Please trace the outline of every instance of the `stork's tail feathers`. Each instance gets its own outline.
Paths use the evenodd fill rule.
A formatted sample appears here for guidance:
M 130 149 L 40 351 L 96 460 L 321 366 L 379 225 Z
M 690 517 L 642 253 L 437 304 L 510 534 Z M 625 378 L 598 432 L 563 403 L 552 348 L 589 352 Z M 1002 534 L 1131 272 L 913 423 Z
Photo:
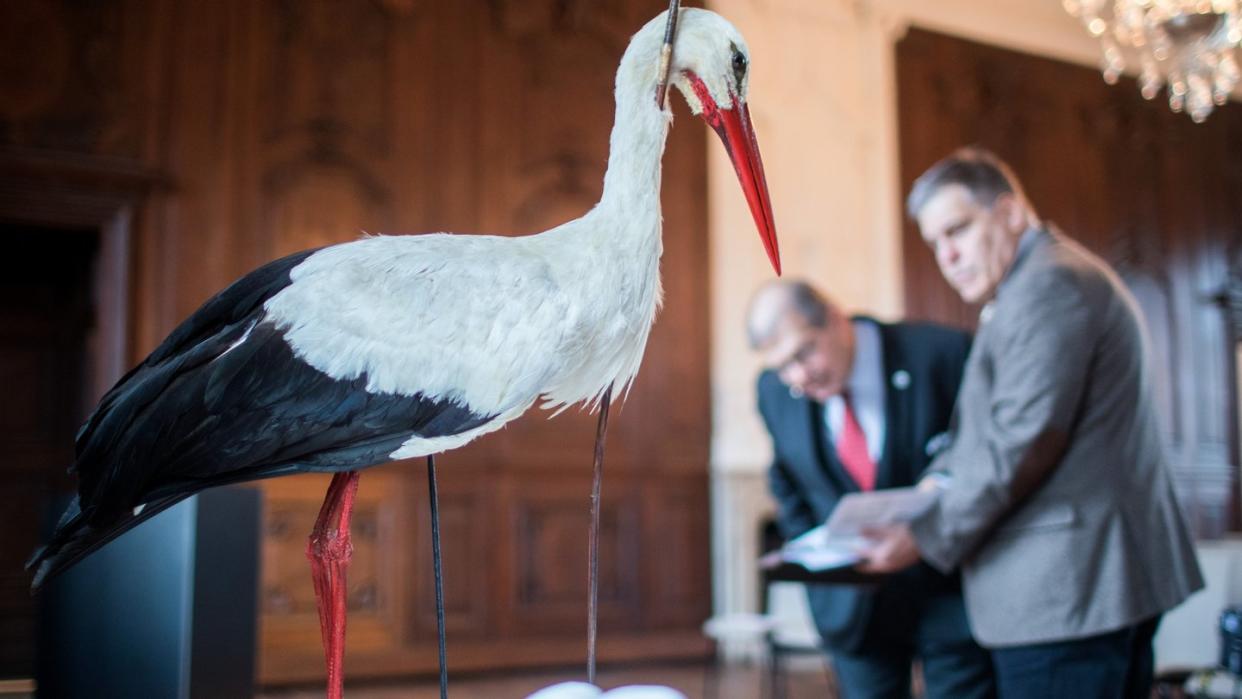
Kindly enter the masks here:
M 75 496 L 62 516 L 50 541 L 35 551 L 25 565 L 27 570 L 33 570 L 35 574 L 31 585 L 32 591 L 37 591 L 47 579 L 79 559 L 87 552 L 83 550 L 86 540 L 80 533 L 84 527 L 78 498 Z
M 180 501 L 185 496 L 171 497 L 145 506 L 136 512 L 125 514 L 121 519 L 99 527 L 90 525 L 81 511 L 79 500 L 76 496 L 62 516 L 50 541 L 34 552 L 26 564 L 26 569 L 35 571 L 31 586 L 32 592 L 36 592 L 50 579 L 125 532 Z

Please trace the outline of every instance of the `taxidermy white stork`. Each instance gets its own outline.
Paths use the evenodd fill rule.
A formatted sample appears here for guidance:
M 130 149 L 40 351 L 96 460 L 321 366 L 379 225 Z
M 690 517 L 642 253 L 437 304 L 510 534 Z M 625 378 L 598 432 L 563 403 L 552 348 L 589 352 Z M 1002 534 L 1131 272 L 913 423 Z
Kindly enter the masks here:
M 130 528 L 192 494 L 212 486 L 305 472 L 335 473 L 309 546 L 329 669 L 329 697 L 340 697 L 345 605 L 344 575 L 350 552 L 348 525 L 360 469 L 397 459 L 428 456 L 460 446 L 515 419 L 539 400 L 547 409 L 604 400 L 613 386 L 626 387 L 636 375 L 660 299 L 661 214 L 659 201 L 662 153 L 671 119 L 659 70 L 664 12 L 632 37 L 616 77 L 616 116 L 601 201 L 583 217 L 542 233 L 521 237 L 439 234 L 373 237 L 292 255 L 260 267 L 211 298 L 105 396 L 76 437 L 77 495 L 48 544 L 31 558 L 35 586 Z M 767 253 L 779 274 L 779 257 L 765 178 L 746 105 L 749 57 L 745 41 L 730 23 L 708 10 L 681 9 L 669 77 L 693 110 L 719 133 L 735 167 Z

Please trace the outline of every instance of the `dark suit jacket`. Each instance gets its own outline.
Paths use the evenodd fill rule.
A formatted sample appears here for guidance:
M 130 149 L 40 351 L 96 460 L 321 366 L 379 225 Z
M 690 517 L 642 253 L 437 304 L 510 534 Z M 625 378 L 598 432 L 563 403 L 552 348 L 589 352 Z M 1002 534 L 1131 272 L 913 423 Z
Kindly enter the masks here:
M 878 324 L 885 386 L 886 436 L 882 455 L 877 465 L 877 489 L 914 485 L 932 460 L 927 450 L 930 441 L 946 432 L 970 347 L 970 335 L 930 324 Z M 775 457 L 769 473 L 771 490 L 779 504 L 778 523 L 787 540 L 825 522 L 842 496 L 859 489 L 842 467 L 825 425 L 823 405 L 804 397 L 794 397 L 773 371 L 761 374 L 758 387 L 759 408 L 773 440 Z M 828 585 L 808 585 L 810 608 L 826 647 L 855 654 L 909 636 L 913 631 L 923 597 L 930 594 L 958 594 L 957 576 L 944 576 L 923 565 L 893 576 L 874 588 Z

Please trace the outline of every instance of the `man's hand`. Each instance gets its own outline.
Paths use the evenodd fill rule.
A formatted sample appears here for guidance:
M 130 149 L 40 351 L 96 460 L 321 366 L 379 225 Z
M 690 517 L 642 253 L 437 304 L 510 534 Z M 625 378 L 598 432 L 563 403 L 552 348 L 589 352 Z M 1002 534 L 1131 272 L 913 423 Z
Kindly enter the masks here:
M 920 554 L 917 544 L 908 526 L 904 524 L 899 524 L 864 530 L 863 535 L 870 540 L 871 545 L 861 552 L 864 559 L 857 567 L 862 573 L 890 573 L 902 570 L 918 562 Z

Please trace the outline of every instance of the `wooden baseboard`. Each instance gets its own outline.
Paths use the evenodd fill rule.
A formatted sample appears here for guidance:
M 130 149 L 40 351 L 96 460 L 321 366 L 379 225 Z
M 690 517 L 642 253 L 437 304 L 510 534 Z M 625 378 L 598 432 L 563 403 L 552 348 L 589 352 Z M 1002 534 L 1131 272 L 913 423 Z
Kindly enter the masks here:
M 4 697 L 12 699 L 23 698 L 33 698 L 36 690 L 36 682 L 32 679 L 11 679 L 9 680 L 0 680 L 0 697 Z
M 449 673 L 520 669 L 566 664 L 567 659 L 580 657 L 585 666 L 585 642 L 578 639 L 532 639 L 521 642 L 490 643 L 477 640 L 455 644 L 450 636 L 448 648 Z M 600 638 L 598 658 L 601 664 L 645 661 L 669 661 L 703 659 L 709 656 L 713 646 L 699 632 L 681 630 L 637 636 Z M 434 643 L 427 646 L 410 646 L 397 653 L 390 652 L 374 655 L 346 653 L 346 677 L 352 679 L 372 679 L 430 674 L 438 671 L 437 652 Z M 323 655 L 286 655 L 261 663 L 260 681 L 265 687 L 318 681 L 323 678 Z

